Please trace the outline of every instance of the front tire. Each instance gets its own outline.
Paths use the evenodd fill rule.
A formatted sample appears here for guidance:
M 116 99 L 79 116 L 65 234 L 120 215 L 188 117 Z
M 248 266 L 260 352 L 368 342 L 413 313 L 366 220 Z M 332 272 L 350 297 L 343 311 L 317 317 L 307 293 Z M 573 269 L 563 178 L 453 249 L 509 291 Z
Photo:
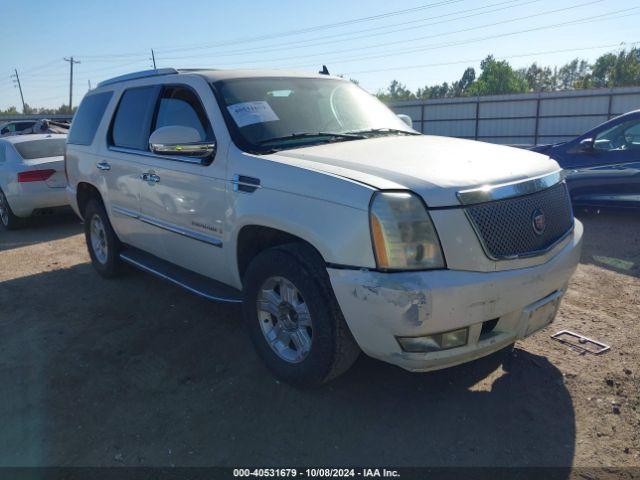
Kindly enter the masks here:
M 122 263 L 119 256 L 120 247 L 120 243 L 116 236 L 102 203 L 95 199 L 91 199 L 87 205 L 83 213 L 84 220 L 85 238 L 93 266 L 98 272 L 102 276 L 106 278 L 112 278 L 118 275 L 121 271 Z
M 302 244 L 289 244 L 264 251 L 251 262 L 243 278 L 245 298 L 243 308 L 245 325 L 258 354 L 276 377 L 290 384 L 307 387 L 320 385 L 344 373 L 356 360 L 360 351 L 347 326 L 333 293 L 324 263 L 319 255 L 313 249 Z
M 14 215 L 14 214 L 3 191 L 0 189 L 0 222 L 5 230 L 16 230 L 24 225 L 24 221 L 20 218 Z

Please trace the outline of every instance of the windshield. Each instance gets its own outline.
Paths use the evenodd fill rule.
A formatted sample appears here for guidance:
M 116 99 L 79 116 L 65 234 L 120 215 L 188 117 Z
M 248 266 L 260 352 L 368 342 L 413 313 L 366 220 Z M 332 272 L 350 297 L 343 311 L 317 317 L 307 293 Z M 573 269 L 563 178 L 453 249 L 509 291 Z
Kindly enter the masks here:
M 215 86 L 231 121 L 230 128 L 235 131 L 236 135 L 253 150 L 268 150 L 299 147 L 309 144 L 351 140 L 365 138 L 370 135 L 406 135 L 417 134 L 381 102 L 351 82 L 333 79 L 278 77 L 274 78 L 255 78 L 237 79 L 217 82 Z
M 48 157 L 63 156 L 65 149 L 65 138 L 58 138 L 52 139 L 35 140 L 15 143 L 14 146 L 17 151 L 23 159 L 28 160 Z

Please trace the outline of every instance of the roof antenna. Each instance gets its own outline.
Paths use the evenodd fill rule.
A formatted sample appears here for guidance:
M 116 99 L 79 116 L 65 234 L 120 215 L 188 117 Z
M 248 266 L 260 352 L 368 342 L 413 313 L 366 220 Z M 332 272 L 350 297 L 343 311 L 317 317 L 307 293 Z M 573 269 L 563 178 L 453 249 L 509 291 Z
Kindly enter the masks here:
M 318 74 L 326 75 L 330 75 L 330 74 L 326 65 L 323 65 L 322 70 L 318 72 L 320 73 Z

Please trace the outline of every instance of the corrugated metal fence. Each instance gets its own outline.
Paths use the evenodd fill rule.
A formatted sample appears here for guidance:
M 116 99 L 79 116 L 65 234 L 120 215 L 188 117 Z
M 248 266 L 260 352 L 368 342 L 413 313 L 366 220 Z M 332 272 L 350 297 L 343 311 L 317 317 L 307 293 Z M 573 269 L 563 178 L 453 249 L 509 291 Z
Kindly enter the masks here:
M 640 87 L 538 93 L 393 102 L 388 104 L 395 112 L 409 115 L 413 120 L 415 129 L 424 133 L 474 139 L 496 143 L 531 145 L 560 142 L 576 137 L 593 127 L 615 116 L 640 108 Z

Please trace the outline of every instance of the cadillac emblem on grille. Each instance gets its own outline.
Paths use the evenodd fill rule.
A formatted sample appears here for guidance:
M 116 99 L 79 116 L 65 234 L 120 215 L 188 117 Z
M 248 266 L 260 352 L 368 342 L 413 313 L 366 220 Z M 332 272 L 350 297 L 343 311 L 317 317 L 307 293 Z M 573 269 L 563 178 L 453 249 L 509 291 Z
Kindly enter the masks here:
M 532 224 L 534 232 L 539 236 L 543 235 L 546 229 L 546 217 L 544 213 L 541 209 L 538 208 L 533 211 L 532 216 Z

